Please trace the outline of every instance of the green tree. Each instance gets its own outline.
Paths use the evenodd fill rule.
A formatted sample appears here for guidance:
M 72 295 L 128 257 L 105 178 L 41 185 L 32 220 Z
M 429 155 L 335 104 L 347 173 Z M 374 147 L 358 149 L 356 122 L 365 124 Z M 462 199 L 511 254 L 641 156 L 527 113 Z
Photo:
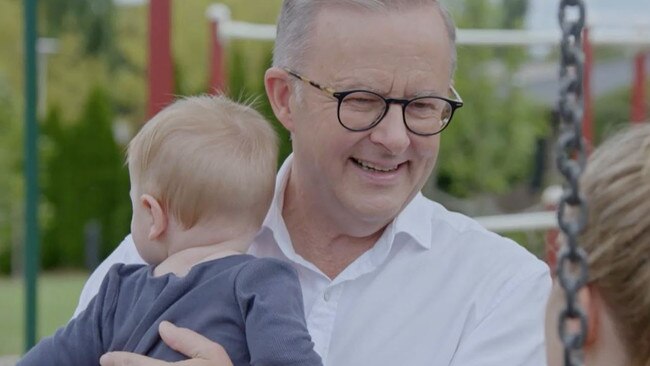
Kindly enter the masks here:
M 22 178 L 21 131 L 14 103 L 8 83 L 0 76 L 0 192 L 4 192 L 0 196 L 0 273 L 9 273 L 11 269 L 12 251 L 12 241 L 22 229 L 17 219 L 22 203 Z
M 43 245 L 43 266 L 47 268 L 55 266 L 81 266 L 84 262 L 84 233 L 86 225 L 93 221 L 101 223 L 101 254 L 107 254 L 129 232 L 130 205 L 128 199 L 128 176 L 124 166 L 122 149 L 114 141 L 112 129 L 113 118 L 108 96 L 101 88 L 97 88 L 90 94 L 80 120 L 71 127 L 63 128 L 59 114 L 55 111 L 48 116 L 45 130 L 55 148 L 48 160 L 46 178 L 44 182 L 44 194 L 50 205 L 51 214 L 46 224 Z
M 109 54 L 114 51 L 114 22 L 115 6 L 112 0 L 50 0 L 41 2 L 41 17 L 43 25 L 43 33 L 52 37 L 57 37 L 64 32 L 80 33 L 84 35 L 84 50 L 87 54 L 96 55 L 104 53 Z
M 521 50 L 500 50 L 493 47 L 459 47 L 458 65 L 455 76 L 455 86 L 465 101 L 465 105 L 455 116 L 450 127 L 443 132 L 441 152 L 438 164 L 437 181 L 440 188 L 456 196 L 466 197 L 478 192 L 493 193 L 502 193 L 525 181 L 531 172 L 530 164 L 536 139 L 543 134 L 547 123 L 538 109 L 524 97 L 522 91 L 514 87 L 513 76 L 515 69 L 526 59 Z M 515 26 L 522 23 L 517 18 L 523 17 L 526 11 L 512 12 L 507 19 L 500 16 L 505 3 L 514 2 L 505 0 L 502 5 L 486 0 L 467 0 L 460 3 L 450 4 L 458 26 L 468 28 L 496 28 L 506 23 Z
M 631 92 L 629 87 L 625 87 L 606 94 L 596 99 L 593 104 L 594 108 L 593 114 L 594 118 L 594 142 L 596 145 L 611 135 L 629 124 L 630 120 L 631 98 Z

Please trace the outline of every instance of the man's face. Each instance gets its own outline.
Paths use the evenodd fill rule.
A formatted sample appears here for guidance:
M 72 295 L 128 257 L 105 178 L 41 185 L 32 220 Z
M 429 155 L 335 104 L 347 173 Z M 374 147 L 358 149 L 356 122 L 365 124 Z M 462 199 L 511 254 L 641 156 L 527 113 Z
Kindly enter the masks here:
M 410 133 L 404 124 L 401 105 L 391 105 L 387 114 L 379 124 L 371 130 L 362 132 L 350 132 L 340 125 L 337 118 L 337 101 L 305 84 L 300 98 L 294 98 L 292 106 L 294 163 L 292 167 L 291 184 L 317 204 L 317 209 L 323 209 L 345 225 L 353 226 L 359 223 L 385 224 L 395 217 L 423 186 L 435 164 L 439 147 L 439 136 L 420 136 Z M 339 91 L 358 89 L 370 90 L 386 97 L 407 99 L 424 95 L 446 96 L 450 84 L 451 64 L 451 47 L 442 18 L 434 7 L 419 7 L 399 12 L 371 12 L 345 8 L 331 7 L 321 10 L 316 20 L 303 68 L 296 71 L 321 84 Z

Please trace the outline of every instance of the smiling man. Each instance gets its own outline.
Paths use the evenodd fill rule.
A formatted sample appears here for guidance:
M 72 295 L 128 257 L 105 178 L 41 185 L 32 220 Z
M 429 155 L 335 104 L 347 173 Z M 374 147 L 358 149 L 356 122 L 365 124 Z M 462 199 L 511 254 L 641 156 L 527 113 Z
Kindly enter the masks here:
M 435 165 L 444 128 L 464 128 L 448 125 L 462 103 L 451 82 L 455 63 L 455 28 L 446 11 L 434 0 L 285 0 L 279 20 L 273 66 L 265 74 L 266 91 L 277 118 L 292 135 L 293 153 L 279 170 L 274 202 L 250 250 L 253 255 L 278 258 L 292 264 L 300 276 L 308 329 L 325 366 L 380 365 L 545 365 L 543 345 L 543 311 L 551 283 L 546 266 L 515 243 L 483 229 L 479 224 L 422 196 L 420 191 Z M 175 348 L 195 358 L 188 365 L 227 365 L 218 346 L 186 330 L 165 327 L 163 337 Z M 161 365 L 165 363 L 130 354 L 112 353 L 103 358 L 102 365 Z M 134 257 L 129 237 L 103 265 Z M 88 283 L 81 299 L 91 297 L 102 276 L 100 269 Z

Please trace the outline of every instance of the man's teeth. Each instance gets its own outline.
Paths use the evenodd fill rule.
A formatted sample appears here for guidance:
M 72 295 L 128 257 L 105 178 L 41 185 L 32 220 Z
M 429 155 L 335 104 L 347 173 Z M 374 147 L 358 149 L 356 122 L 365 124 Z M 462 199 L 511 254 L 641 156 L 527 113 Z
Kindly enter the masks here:
M 355 160 L 364 170 L 375 171 L 388 172 L 395 171 L 398 167 L 398 165 L 390 167 L 382 167 L 374 165 L 370 163 L 355 159 Z

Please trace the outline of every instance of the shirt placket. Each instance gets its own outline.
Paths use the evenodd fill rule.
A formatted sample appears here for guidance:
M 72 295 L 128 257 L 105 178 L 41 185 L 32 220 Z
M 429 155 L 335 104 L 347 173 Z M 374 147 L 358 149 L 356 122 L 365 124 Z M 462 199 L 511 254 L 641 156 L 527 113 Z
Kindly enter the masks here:
M 307 319 L 308 326 L 313 340 L 315 344 L 315 350 L 321 357 L 325 366 L 327 363 L 327 358 L 329 351 L 337 310 L 343 289 L 344 283 L 334 284 L 330 283 L 323 287 L 315 301 L 311 311 Z

